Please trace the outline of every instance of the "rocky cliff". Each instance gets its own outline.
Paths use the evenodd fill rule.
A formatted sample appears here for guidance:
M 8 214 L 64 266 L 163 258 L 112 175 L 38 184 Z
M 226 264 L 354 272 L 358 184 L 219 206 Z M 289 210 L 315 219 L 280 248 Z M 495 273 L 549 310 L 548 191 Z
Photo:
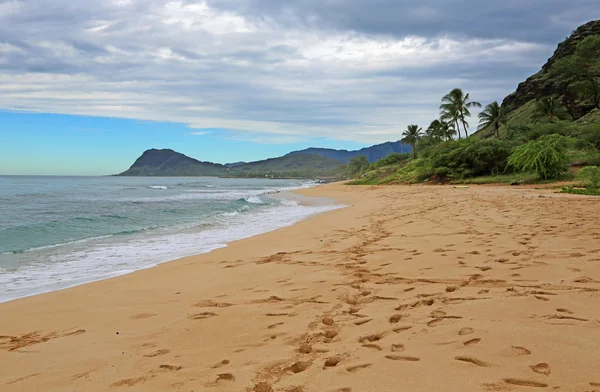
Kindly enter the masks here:
M 578 119 L 593 109 L 593 107 L 585 106 L 577 102 L 574 95 L 568 91 L 569 81 L 558 79 L 549 75 L 550 70 L 555 61 L 573 54 L 578 43 L 588 36 L 595 35 L 600 35 L 600 20 L 594 20 L 579 27 L 564 41 L 560 43 L 554 53 L 543 66 L 541 71 L 519 84 L 517 90 L 505 98 L 502 105 L 510 112 L 522 106 L 533 99 L 538 99 L 545 96 L 558 95 L 562 97 L 563 103 L 567 108 L 573 119 Z

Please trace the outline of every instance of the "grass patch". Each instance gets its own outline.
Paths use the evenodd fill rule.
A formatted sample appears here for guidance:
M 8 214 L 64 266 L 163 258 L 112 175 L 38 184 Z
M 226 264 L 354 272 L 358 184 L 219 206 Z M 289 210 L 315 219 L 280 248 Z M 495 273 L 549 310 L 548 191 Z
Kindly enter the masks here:
M 461 179 L 454 180 L 449 183 L 454 184 L 496 184 L 494 183 L 503 184 L 513 185 L 523 184 L 540 183 L 541 180 L 538 179 L 535 173 L 513 173 L 509 174 L 505 174 L 485 176 Z
M 600 196 L 600 188 L 575 188 L 571 186 L 565 186 L 561 189 L 560 193 L 579 194 L 579 195 Z

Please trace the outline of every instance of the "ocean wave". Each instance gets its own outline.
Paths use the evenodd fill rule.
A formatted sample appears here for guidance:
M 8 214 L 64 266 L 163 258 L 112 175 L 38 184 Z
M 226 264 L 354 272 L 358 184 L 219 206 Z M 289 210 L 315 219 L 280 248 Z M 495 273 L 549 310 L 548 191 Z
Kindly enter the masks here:
M 151 185 L 153 186 L 148 186 L 148 188 L 153 189 L 161 190 L 165 190 L 170 189 L 166 186 L 158 185 Z
M 106 241 L 101 241 L 48 255 L 38 255 L 25 265 L 16 269 L 6 270 L 0 273 L 0 287 L 6 288 L 0 295 L 0 303 L 12 299 L 74 286 L 88 282 L 115 276 L 150 267 L 169 260 L 194 254 L 204 253 L 225 246 L 229 242 L 241 239 L 287 226 L 314 214 L 341 207 L 336 205 L 313 207 L 290 206 L 273 204 L 271 208 L 251 208 L 249 203 L 240 209 L 252 209 L 249 213 L 241 215 L 232 213 L 217 224 L 202 230 L 191 230 L 150 234 L 146 235 L 122 238 L 114 237 Z
M 243 199 L 249 203 L 254 204 L 264 204 L 264 202 L 257 196 L 249 196 L 251 197 L 247 197 Z
M 72 245 L 81 244 L 91 241 L 111 238 L 114 235 L 105 235 L 101 236 L 98 236 L 87 238 L 70 241 L 66 241 L 66 242 L 49 245 L 25 249 L 21 249 L 10 251 L 0 253 L 0 255 L 12 255 L 21 254 L 38 251 Z
M 298 202 L 294 200 L 284 199 L 280 199 L 280 203 L 283 205 L 290 206 L 298 206 L 299 204 Z

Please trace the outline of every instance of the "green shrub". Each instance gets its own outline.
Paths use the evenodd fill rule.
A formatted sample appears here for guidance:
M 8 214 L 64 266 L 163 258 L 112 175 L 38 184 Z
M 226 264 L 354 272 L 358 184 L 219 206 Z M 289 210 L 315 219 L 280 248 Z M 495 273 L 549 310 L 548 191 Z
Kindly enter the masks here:
M 596 189 L 600 184 L 600 168 L 596 166 L 586 166 L 581 169 L 576 175 L 576 179 L 582 182 L 584 185 Z
M 576 137 L 582 141 L 586 143 L 600 152 L 600 127 L 597 125 L 584 125 L 586 126 L 581 126 L 575 129 L 571 134 L 572 136 Z
M 371 164 L 370 169 L 373 170 L 386 166 L 399 165 L 411 158 L 411 154 L 407 153 L 392 153 L 386 157 L 379 160 Z
M 519 140 L 525 138 L 525 137 L 532 129 L 532 127 L 528 125 L 524 124 L 509 124 L 507 127 L 507 138 L 513 140 Z
M 452 179 L 459 179 L 477 176 L 503 173 L 506 167 L 508 158 L 512 149 L 516 145 L 514 141 L 494 139 L 488 139 L 476 140 L 471 138 L 444 142 L 431 147 L 422 152 L 422 157 L 429 161 L 429 167 L 432 169 L 430 175 L 434 176 L 441 180 Z
M 600 190 L 596 188 L 587 188 L 583 189 L 579 188 L 574 188 L 571 186 L 564 186 L 561 191 L 560 193 L 580 194 L 581 195 L 600 196 Z
M 557 134 L 565 136 L 570 135 L 572 131 L 570 123 L 563 121 L 555 123 L 539 124 L 532 125 L 527 133 L 526 131 L 525 138 L 528 140 L 536 140 L 542 137 L 549 135 Z
M 345 166 L 345 174 L 350 177 L 354 177 L 362 174 L 369 168 L 370 164 L 365 156 L 358 156 L 350 159 L 349 163 Z
M 568 159 L 567 150 L 570 144 L 570 140 L 562 135 L 556 134 L 544 136 L 535 141 L 530 142 L 516 147 L 508 159 L 508 165 L 522 172 L 534 172 L 542 179 L 556 179 L 567 170 Z

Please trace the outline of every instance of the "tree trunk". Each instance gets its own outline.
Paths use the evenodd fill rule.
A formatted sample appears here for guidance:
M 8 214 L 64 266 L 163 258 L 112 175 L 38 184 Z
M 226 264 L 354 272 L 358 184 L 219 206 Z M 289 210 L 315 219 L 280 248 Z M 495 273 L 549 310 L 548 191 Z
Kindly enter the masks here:
M 461 132 L 458 120 L 456 120 L 455 123 L 458 134 L 458 139 L 461 139 Z
M 416 159 L 416 144 L 412 144 L 413 155 L 413 159 Z

